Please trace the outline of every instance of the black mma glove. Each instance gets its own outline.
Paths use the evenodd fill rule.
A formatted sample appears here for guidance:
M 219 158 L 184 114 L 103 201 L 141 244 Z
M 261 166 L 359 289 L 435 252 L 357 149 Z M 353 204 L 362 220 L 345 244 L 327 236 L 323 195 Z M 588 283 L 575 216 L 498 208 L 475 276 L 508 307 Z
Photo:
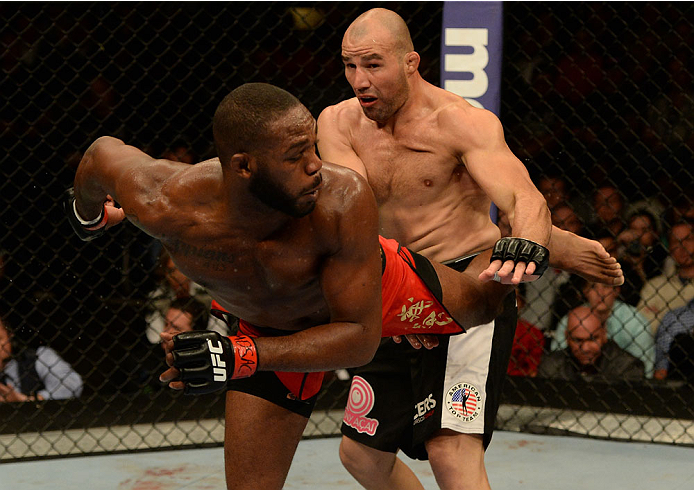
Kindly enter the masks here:
M 82 241 L 90 241 L 99 237 L 105 233 L 105 227 L 108 221 L 108 215 L 105 209 L 105 204 L 102 208 L 100 215 L 95 219 L 90 221 L 85 220 L 80 217 L 76 209 L 75 202 L 74 190 L 71 186 L 65 193 L 63 200 L 63 208 L 73 229 Z
M 503 262 L 510 260 L 517 264 L 521 262 L 528 264 L 531 262 L 535 263 L 537 269 L 531 274 L 540 276 L 545 272 L 549 265 L 549 250 L 543 246 L 530 240 L 516 237 L 505 237 L 497 241 L 495 245 L 490 259 L 490 263 L 496 260 L 501 260 Z
M 181 372 L 176 381 L 186 382 L 184 394 L 204 394 L 225 389 L 227 380 L 232 379 L 246 378 L 254 374 L 258 365 L 258 358 L 255 342 L 252 338 L 245 335 L 225 337 L 216 332 L 210 331 L 192 331 L 176 335 L 173 339 L 173 366 Z

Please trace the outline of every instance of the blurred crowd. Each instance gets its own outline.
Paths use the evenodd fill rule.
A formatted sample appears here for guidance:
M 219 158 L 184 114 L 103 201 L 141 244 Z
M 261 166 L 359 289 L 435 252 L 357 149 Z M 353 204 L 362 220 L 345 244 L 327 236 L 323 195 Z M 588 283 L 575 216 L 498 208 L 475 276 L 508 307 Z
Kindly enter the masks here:
M 597 186 L 588 201 L 575 198 L 569 192 L 570 186 L 561 175 L 545 175 L 535 183 L 545 197 L 555 226 L 602 243 L 606 250 L 620 261 L 626 281 L 620 287 L 595 284 L 563 271 L 549 269 L 538 281 L 524 284 L 518 291 L 519 318 L 509 374 L 569 379 L 598 376 L 608 380 L 649 378 L 693 381 L 694 370 L 694 200 L 685 196 L 674 200 L 675 206 L 653 199 L 627 203 L 619 188 L 607 184 Z M 501 229 L 508 234 L 508 228 L 502 224 Z M 502 223 L 508 220 L 501 216 Z

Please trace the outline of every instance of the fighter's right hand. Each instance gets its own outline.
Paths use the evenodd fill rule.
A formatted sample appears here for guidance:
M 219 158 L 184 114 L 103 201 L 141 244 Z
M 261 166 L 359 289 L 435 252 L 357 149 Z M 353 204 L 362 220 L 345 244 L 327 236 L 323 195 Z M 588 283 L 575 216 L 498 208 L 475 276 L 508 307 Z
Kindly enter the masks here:
M 91 241 L 103 235 L 107 229 L 119 223 L 125 218 L 125 214 L 123 210 L 115 206 L 115 203 L 111 196 L 107 196 L 100 214 L 95 220 L 84 220 L 79 214 L 76 208 L 74 190 L 73 188 L 69 188 L 65 193 L 63 200 L 63 208 L 74 231 L 83 241 Z
M 160 376 L 161 381 L 171 383 L 170 386 L 175 389 L 184 389 L 185 394 L 204 394 L 225 389 L 227 380 L 248 377 L 255 373 L 258 363 L 257 350 L 253 339 L 245 335 L 226 337 L 212 331 L 192 331 L 179 334 L 170 341 L 164 336 L 167 364 L 172 367 Z

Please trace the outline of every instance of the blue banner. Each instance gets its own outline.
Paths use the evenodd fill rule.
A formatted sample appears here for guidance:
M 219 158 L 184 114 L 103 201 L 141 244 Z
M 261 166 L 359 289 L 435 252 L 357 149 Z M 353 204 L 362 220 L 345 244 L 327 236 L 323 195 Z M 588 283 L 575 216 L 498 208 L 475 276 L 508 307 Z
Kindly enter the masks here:
M 503 13 L 502 2 L 448 2 L 444 2 L 443 13 L 441 57 L 441 87 L 463 97 L 475 106 L 487 109 L 499 116 L 501 72 L 503 41 Z

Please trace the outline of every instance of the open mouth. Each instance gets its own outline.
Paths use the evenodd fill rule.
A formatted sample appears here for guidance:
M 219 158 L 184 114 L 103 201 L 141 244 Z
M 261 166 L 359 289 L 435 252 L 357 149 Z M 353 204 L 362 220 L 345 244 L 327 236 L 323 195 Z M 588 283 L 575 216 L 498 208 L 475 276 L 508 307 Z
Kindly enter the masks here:
M 360 96 L 359 99 L 362 106 L 367 107 L 372 105 L 375 104 L 378 99 L 376 97 L 366 96 Z
M 303 195 L 313 196 L 316 196 L 319 190 L 322 186 L 322 178 L 321 181 L 313 189 L 303 193 Z

